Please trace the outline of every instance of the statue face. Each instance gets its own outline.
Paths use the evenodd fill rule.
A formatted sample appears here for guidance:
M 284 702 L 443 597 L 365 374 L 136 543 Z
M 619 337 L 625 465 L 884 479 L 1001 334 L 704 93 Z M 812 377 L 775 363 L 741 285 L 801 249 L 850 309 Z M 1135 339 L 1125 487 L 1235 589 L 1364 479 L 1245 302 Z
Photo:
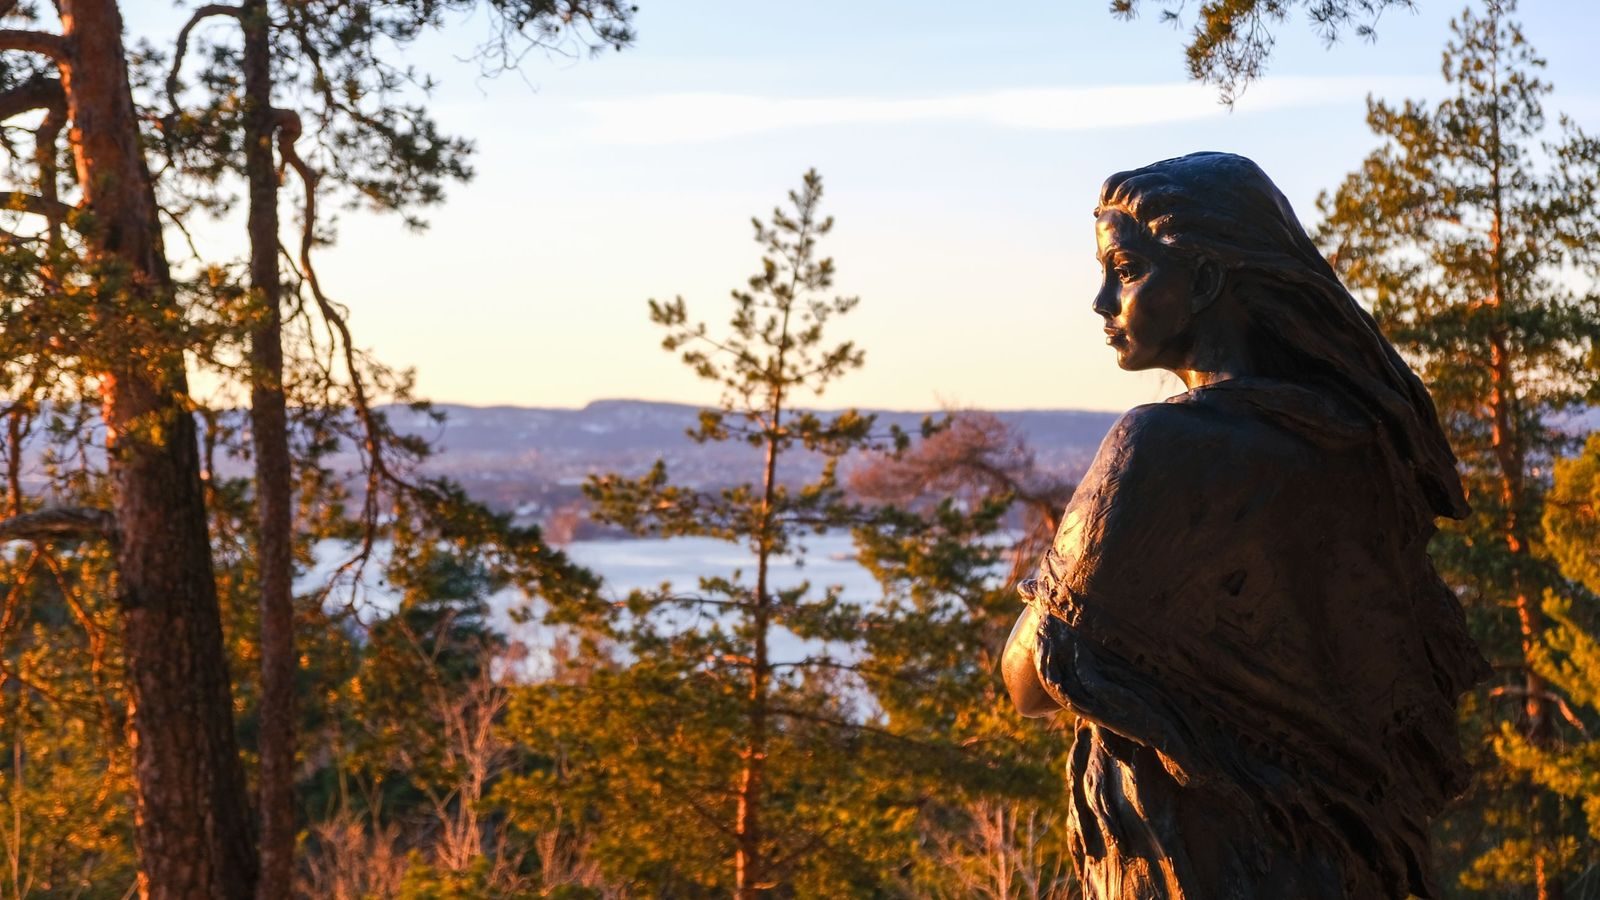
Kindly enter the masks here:
M 1097 258 L 1102 265 L 1103 280 L 1092 309 L 1104 318 L 1107 343 L 1116 350 L 1119 367 L 1130 371 L 1160 368 L 1176 370 L 1185 366 L 1192 348 L 1192 306 L 1194 272 L 1191 267 L 1156 240 L 1126 212 L 1111 210 L 1100 215 L 1096 222 Z

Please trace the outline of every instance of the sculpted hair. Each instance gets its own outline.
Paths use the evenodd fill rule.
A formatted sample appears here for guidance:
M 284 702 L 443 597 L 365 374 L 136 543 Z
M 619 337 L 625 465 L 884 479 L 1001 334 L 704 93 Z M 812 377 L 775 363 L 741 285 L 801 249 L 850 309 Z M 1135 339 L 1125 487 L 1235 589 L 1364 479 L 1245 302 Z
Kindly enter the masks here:
M 1400 460 L 1408 466 L 1432 514 L 1461 518 L 1468 512 L 1453 454 L 1426 388 L 1340 281 L 1298 221 L 1286 198 L 1252 160 L 1230 153 L 1204 152 L 1166 160 L 1111 176 L 1102 186 L 1096 215 L 1111 209 L 1125 211 L 1163 244 L 1188 257 L 1213 259 L 1225 272 L 1224 290 L 1241 299 L 1249 321 L 1262 375 L 1290 381 L 1321 384 L 1337 390 L 1369 413 L 1383 428 Z

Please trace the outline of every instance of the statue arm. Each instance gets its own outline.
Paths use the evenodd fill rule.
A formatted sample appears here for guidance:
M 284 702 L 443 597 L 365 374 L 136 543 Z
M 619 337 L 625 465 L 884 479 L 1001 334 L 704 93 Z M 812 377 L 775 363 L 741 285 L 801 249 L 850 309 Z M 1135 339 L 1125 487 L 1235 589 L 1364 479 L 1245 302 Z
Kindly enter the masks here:
M 1162 595 L 1161 577 L 1173 575 L 1171 560 L 1162 558 L 1175 528 L 1174 518 L 1185 513 L 1185 485 L 1195 460 L 1187 455 L 1199 424 L 1189 411 L 1172 404 L 1155 404 L 1134 408 L 1111 429 L 1063 515 L 1061 525 L 1037 577 L 1017 586 L 1027 604 L 1014 625 L 1001 658 L 1001 673 L 1015 708 L 1026 717 L 1043 717 L 1071 706 L 1059 685 L 1048 685 L 1039 665 L 1048 643 L 1077 642 L 1076 625 L 1094 625 L 1104 619 L 1143 619 L 1149 610 L 1127 607 L 1141 597 Z M 1071 655 L 1069 646 L 1056 646 L 1053 653 L 1058 663 Z M 1084 608 L 1085 597 L 1094 599 Z
M 1016 621 L 1002 655 L 1001 670 L 1008 692 L 1015 707 L 1025 717 L 1034 718 L 1048 716 L 1064 708 L 1045 687 L 1039 675 L 1035 648 L 1038 644 L 1041 622 L 1037 608 L 1029 603 Z

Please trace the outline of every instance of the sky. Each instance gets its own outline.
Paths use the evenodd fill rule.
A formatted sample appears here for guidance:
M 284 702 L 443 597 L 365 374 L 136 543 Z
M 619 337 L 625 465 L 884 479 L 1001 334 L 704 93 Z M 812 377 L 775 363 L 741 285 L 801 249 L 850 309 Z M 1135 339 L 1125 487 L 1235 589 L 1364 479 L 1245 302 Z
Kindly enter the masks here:
M 1228 150 L 1254 158 L 1281 187 L 1308 228 L 1316 223 L 1316 195 L 1336 185 L 1377 143 L 1363 122 L 1368 94 L 1394 102 L 1443 96 L 1439 57 L 1460 3 L 1417 0 L 1417 11 L 1388 10 L 1372 43 L 1350 35 L 1329 50 L 1298 11 L 1280 27 L 1268 74 L 1228 112 L 1209 88 L 1186 81 L 1182 32 L 1160 21 L 1155 2 L 1133 23 L 1112 18 L 1102 0 L 1025 0 L 987 8 L 974 3 L 840 0 L 785 3 L 738 0 L 638 0 L 636 45 L 592 58 L 529 57 L 519 72 L 488 79 L 468 57 L 487 30 L 483 16 L 466 16 L 407 51 L 405 58 L 440 81 L 430 106 L 445 130 L 474 140 L 476 177 L 426 214 L 430 228 L 417 234 L 390 216 L 342 213 L 336 245 L 321 252 L 319 271 L 327 292 L 349 307 L 357 342 L 391 365 L 416 367 L 420 396 L 454 404 L 576 407 L 604 397 L 714 404 L 718 391 L 660 348 L 661 330 L 649 322 L 646 300 L 679 297 L 715 334 L 733 309 L 728 295 L 761 266 L 749 219 L 768 214 L 811 166 L 824 176 L 824 210 L 838 222 L 819 250 L 835 259 L 837 293 L 862 298 L 855 312 L 830 322 L 830 334 L 865 348 L 867 364 L 809 404 L 928 410 L 942 407 L 1123 409 L 1182 390 L 1170 375 L 1120 372 L 1089 305 L 1098 283 L 1091 215 L 1100 182 L 1111 173 L 1196 150 Z M 1557 90 L 1545 107 L 1600 132 L 1600 6 L 1581 0 L 1528 0 L 1518 16 Z M 126 3 L 130 36 L 168 47 L 186 13 L 158 0 Z M 238 222 L 189 222 L 203 250 L 236 248 Z

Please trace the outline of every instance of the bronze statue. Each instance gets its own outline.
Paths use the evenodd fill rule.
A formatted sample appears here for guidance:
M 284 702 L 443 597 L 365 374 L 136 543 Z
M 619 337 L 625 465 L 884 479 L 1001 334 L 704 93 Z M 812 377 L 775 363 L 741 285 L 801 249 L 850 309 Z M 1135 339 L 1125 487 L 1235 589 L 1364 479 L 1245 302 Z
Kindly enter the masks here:
M 1112 176 L 1101 189 L 1095 229 L 1104 281 L 1093 303 L 1122 369 L 1170 369 L 1189 389 L 1170 401 L 1133 408 L 1110 432 L 1071 502 L 1037 576 L 1018 586 L 1027 604 L 1004 654 L 1004 676 L 1018 710 L 1033 717 L 1066 708 L 1078 718 L 1069 767 L 1071 843 L 1086 895 L 1093 900 L 1330 900 L 1440 896 L 1429 866 L 1428 821 L 1463 787 L 1467 772 L 1455 732 L 1456 699 L 1487 672 L 1454 594 L 1439 579 L 1425 550 L 1437 516 L 1463 517 L 1468 510 L 1451 452 L 1425 388 L 1341 283 L 1303 230 L 1283 195 L 1253 161 L 1228 153 L 1198 153 Z

